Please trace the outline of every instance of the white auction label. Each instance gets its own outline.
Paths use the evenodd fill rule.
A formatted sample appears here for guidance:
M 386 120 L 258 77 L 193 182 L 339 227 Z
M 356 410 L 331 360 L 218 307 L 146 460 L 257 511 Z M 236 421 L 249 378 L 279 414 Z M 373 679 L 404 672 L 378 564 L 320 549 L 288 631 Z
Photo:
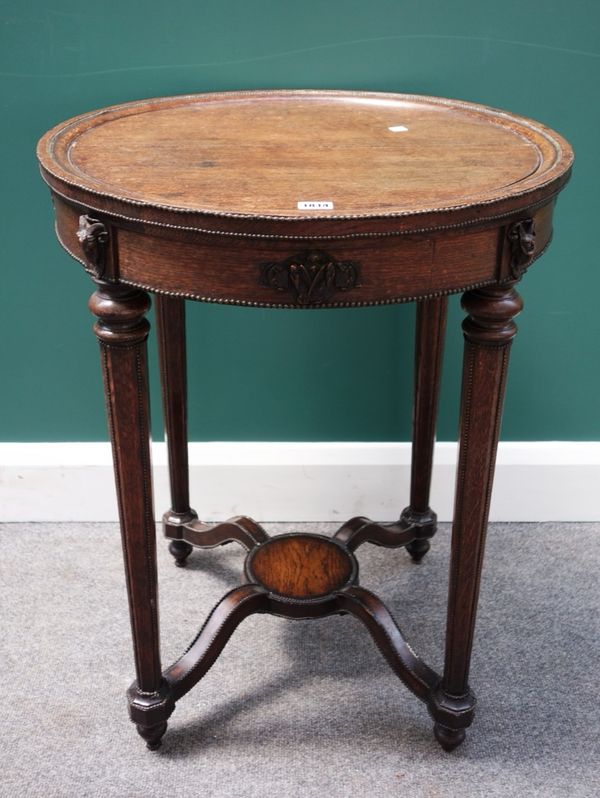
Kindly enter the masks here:
M 297 206 L 298 210 L 329 210 L 334 209 L 334 203 L 331 201 L 298 201 Z

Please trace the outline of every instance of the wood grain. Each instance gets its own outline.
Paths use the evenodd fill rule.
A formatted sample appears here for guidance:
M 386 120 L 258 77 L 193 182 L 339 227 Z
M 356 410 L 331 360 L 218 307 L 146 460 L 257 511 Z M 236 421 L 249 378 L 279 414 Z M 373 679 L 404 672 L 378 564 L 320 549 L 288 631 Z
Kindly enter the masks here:
M 571 147 L 559 134 L 525 118 L 475 104 L 422 96 L 359 92 L 293 91 L 260 92 L 182 96 L 130 103 L 82 115 L 55 127 L 42 138 L 37 148 L 43 176 L 58 193 L 102 211 L 141 221 L 242 234 L 299 234 L 309 221 L 314 234 L 343 234 L 366 228 L 355 219 L 378 221 L 368 229 L 381 232 L 441 226 L 450 215 L 456 223 L 469 224 L 485 216 L 495 216 L 551 198 L 568 178 L 573 158 Z M 333 210 L 299 211 L 298 201 L 332 201 Z M 389 129 L 399 126 L 407 129 L 399 133 Z
M 334 209 L 318 212 L 323 216 L 416 212 L 494 200 L 545 182 L 570 149 L 558 135 L 531 121 L 478 105 L 418 96 L 347 92 L 293 92 L 287 91 L 196 95 L 132 103 L 80 116 L 49 132 L 39 152 L 47 169 L 94 192 L 110 194 L 133 202 L 211 213 L 304 217 L 312 211 L 298 211 L 299 200 L 333 201 Z
M 340 291 L 318 307 L 343 307 L 392 303 L 462 291 L 475 286 L 511 278 L 509 244 L 505 240 L 505 227 L 493 223 L 477 229 L 461 228 L 422 234 L 344 239 L 322 242 L 311 238 L 289 241 L 228 237 L 136 225 L 116 226 L 106 217 L 110 243 L 104 277 L 162 293 L 213 302 L 270 307 L 299 307 L 292 292 L 282 292 L 261 283 L 261 264 L 284 259 L 306 249 L 325 248 L 337 261 L 356 261 L 360 267 L 360 284 L 350 290 Z M 77 237 L 81 209 L 55 196 L 56 228 L 60 243 L 93 274 L 93 268 L 88 265 Z M 536 239 L 532 262 L 543 252 L 551 238 L 553 202 L 531 212 L 536 225 Z
M 257 582 L 269 591 L 281 596 L 294 599 L 308 599 L 329 595 L 342 588 L 354 577 L 354 559 L 346 549 L 332 540 L 321 536 L 304 534 L 279 535 L 270 539 L 251 552 L 246 563 L 246 572 L 249 580 Z
M 512 285 L 504 288 L 485 288 L 466 293 L 461 304 L 468 314 L 463 323 L 464 350 L 459 453 L 453 527 L 447 618 L 447 629 L 444 674 L 441 691 L 450 701 L 458 697 L 467 697 L 470 693 L 468 680 L 489 511 L 511 344 L 518 328 L 512 319 L 523 309 L 522 299 Z M 470 718 L 464 724 L 458 723 L 452 728 L 438 720 L 434 729 L 440 744 L 450 749 L 462 742 Z
M 150 748 L 158 747 L 176 701 L 206 673 L 239 623 L 254 611 L 300 619 L 348 612 L 361 619 L 398 676 L 429 708 L 438 742 L 448 751 L 460 744 L 473 717 L 475 699 L 468 682 L 487 521 L 510 345 L 521 303 L 512 286 L 550 244 L 556 197 L 569 179 L 574 153 L 560 135 L 531 120 L 476 104 L 421 96 L 319 91 L 234 92 L 145 100 L 87 113 L 54 127 L 37 144 L 42 175 L 52 191 L 59 242 L 99 284 L 91 303 L 102 352 L 132 624 L 137 680 L 128 691 L 130 714 Z M 358 516 L 342 525 L 334 539 L 300 533 L 269 538 L 260 526 L 244 515 L 216 525 L 197 521 L 188 497 L 184 298 L 261 307 L 349 307 L 418 300 L 411 501 L 397 523 L 383 525 Z M 416 656 L 380 599 L 357 585 L 358 567 L 352 551 L 365 542 L 388 547 L 405 546 L 416 561 L 427 551 L 436 523 L 429 493 L 447 295 L 463 290 L 465 348 L 459 460 L 450 574 L 445 665 L 443 679 Z M 193 545 L 208 549 L 234 540 L 248 550 L 244 570 L 248 584 L 225 595 L 185 654 L 161 675 L 149 438 L 146 351 L 148 297 L 140 288 L 158 294 L 157 312 L 173 508 L 162 518 L 172 552 L 182 565 Z M 301 209 L 300 201 L 329 202 L 332 207 Z
M 109 427 L 113 453 L 120 522 L 137 680 L 130 701 L 138 731 L 151 749 L 157 747 L 167 727 L 166 719 L 174 707 L 166 705 L 160 691 L 162 680 L 160 658 L 156 553 L 156 538 L 153 511 L 150 452 L 149 407 L 147 375 L 146 341 L 149 329 L 145 315 L 150 305 L 149 297 L 142 292 L 99 282 L 98 288 L 90 299 L 89 307 L 97 319 L 94 329 L 100 344 Z M 152 699 L 141 713 L 134 710 L 140 693 Z M 157 706 L 161 708 L 157 718 L 151 719 Z

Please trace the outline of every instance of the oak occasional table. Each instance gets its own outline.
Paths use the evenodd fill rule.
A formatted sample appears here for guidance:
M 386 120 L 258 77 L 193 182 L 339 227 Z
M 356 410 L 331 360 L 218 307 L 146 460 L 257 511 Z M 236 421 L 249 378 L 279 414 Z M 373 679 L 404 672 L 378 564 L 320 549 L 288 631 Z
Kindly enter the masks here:
M 130 715 L 150 749 L 158 747 L 176 702 L 206 674 L 239 623 L 252 613 L 268 613 L 294 619 L 349 613 L 362 620 L 394 672 L 429 709 L 438 742 L 449 751 L 462 742 L 476 704 L 468 679 L 484 545 L 509 352 L 522 302 L 514 286 L 550 243 L 555 200 L 570 176 L 573 154 L 565 139 L 538 123 L 481 105 L 413 95 L 320 91 L 259 91 L 183 96 L 128 103 L 77 116 L 49 131 L 37 145 L 42 175 L 53 195 L 59 243 L 83 266 L 97 286 L 90 303 L 100 348 L 114 461 L 137 679 L 128 691 Z M 186 299 L 258 307 L 331 309 L 414 301 L 418 304 L 410 501 L 397 522 L 381 524 L 359 516 L 344 523 L 332 538 L 307 534 L 268 536 L 258 523 L 242 515 L 217 524 L 202 523 L 190 507 L 188 485 L 184 308 Z M 415 654 L 379 597 L 359 585 L 356 551 L 363 543 L 405 548 L 416 562 L 426 554 L 436 529 L 436 515 L 428 505 L 447 295 L 463 291 L 465 345 L 444 672 L 440 676 Z M 193 547 L 208 548 L 235 541 L 247 551 L 240 585 L 222 597 L 183 656 L 163 671 L 160 660 L 155 531 L 152 494 L 146 356 L 148 291 L 155 299 L 172 504 L 162 520 L 176 563 L 183 566 Z

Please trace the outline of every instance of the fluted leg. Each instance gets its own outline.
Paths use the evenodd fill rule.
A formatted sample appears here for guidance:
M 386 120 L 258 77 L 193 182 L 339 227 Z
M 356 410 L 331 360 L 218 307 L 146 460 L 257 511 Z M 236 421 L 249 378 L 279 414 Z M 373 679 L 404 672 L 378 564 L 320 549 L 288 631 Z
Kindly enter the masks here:
M 184 566 L 187 558 L 193 548 L 189 543 L 177 537 L 179 527 L 196 519 L 197 515 L 190 507 L 189 498 L 188 442 L 187 435 L 187 385 L 185 311 L 185 302 L 184 298 L 156 295 L 155 303 L 165 431 L 168 453 L 171 500 L 171 508 L 163 517 L 164 532 L 172 539 L 168 548 L 178 566 Z
M 402 512 L 401 521 L 418 526 L 421 535 L 405 547 L 414 561 L 420 561 L 430 548 L 429 539 L 435 534 L 437 517 L 429 506 L 429 502 L 439 393 L 447 311 L 447 296 L 427 300 L 422 300 L 417 303 L 413 413 L 413 424 L 410 505 Z
M 453 526 L 444 675 L 432 714 L 436 722 L 434 731 L 440 744 L 449 751 L 465 738 L 465 728 L 471 724 L 475 700 L 469 689 L 468 680 L 481 572 L 507 371 L 510 346 L 517 329 L 513 319 L 522 309 L 522 300 L 512 286 L 480 288 L 464 294 L 462 304 L 468 315 L 463 324 L 465 341 L 460 426 L 460 445 Z
M 173 707 L 161 675 L 159 640 L 155 532 L 152 495 L 146 345 L 149 325 L 144 316 L 150 305 L 149 297 L 143 291 L 98 281 L 98 287 L 90 300 L 90 309 L 98 319 L 94 328 L 100 344 L 108 418 L 112 445 L 130 613 L 137 681 L 129 691 L 131 717 L 150 748 L 157 747 L 166 728 L 166 721 Z

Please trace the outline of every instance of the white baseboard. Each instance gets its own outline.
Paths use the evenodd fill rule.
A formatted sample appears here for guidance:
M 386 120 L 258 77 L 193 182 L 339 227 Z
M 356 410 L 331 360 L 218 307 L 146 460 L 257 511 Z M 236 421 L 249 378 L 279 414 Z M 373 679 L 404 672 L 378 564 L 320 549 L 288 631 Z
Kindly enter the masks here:
M 355 515 L 364 515 L 380 521 L 395 520 L 408 501 L 410 466 L 410 445 L 406 443 L 322 443 L 214 442 L 190 444 L 191 503 L 202 519 L 209 521 L 244 514 L 262 521 L 343 521 Z M 108 443 L 0 443 L 0 521 L 115 521 L 117 517 L 110 449 Z M 491 512 L 492 521 L 600 521 L 600 442 L 509 442 L 500 444 Z M 437 443 L 436 448 L 431 505 L 442 521 L 451 520 L 455 477 L 456 443 Z M 165 443 L 154 443 L 153 450 L 157 518 L 169 507 Z

